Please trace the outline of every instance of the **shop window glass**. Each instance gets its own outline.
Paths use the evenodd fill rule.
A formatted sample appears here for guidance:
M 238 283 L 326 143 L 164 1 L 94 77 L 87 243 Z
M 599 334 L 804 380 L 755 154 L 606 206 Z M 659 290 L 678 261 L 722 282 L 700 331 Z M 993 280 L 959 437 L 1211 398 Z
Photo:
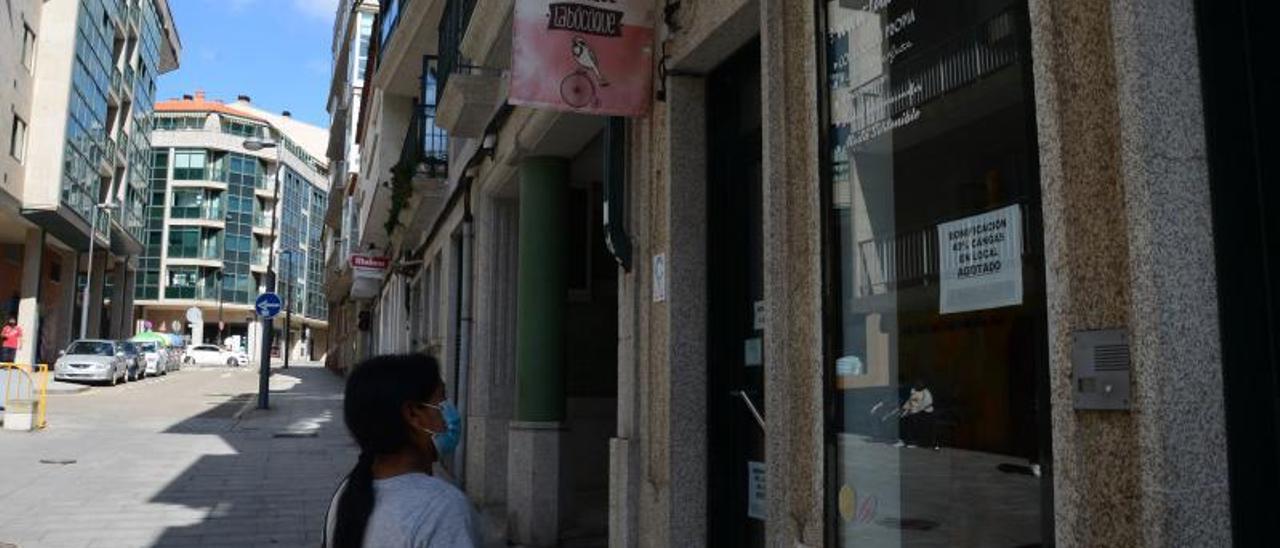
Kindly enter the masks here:
M 1047 365 L 1044 275 L 1026 0 L 832 0 L 826 3 L 826 96 L 829 100 L 830 246 L 827 253 L 835 274 L 836 320 L 826 328 L 833 352 L 827 360 L 833 434 L 828 469 L 835 546 L 1028 546 L 1049 542 L 1047 430 Z

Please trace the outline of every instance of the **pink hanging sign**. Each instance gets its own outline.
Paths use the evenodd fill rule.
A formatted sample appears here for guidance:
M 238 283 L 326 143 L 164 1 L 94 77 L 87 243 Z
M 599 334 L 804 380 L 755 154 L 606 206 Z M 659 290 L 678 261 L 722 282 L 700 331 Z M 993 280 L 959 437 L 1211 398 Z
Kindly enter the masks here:
M 653 2 L 649 0 L 518 0 L 514 5 L 512 77 L 509 99 L 511 104 L 591 114 L 639 117 L 648 113 L 652 95 L 653 49 Z

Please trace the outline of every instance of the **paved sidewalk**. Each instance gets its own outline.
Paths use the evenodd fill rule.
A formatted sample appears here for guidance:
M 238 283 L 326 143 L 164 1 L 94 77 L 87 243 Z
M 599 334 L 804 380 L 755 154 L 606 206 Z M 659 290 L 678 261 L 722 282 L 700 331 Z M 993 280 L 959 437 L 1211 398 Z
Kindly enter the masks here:
M 50 396 L 50 428 L 40 433 L 0 433 L 0 545 L 11 543 L 21 548 L 253 546 L 318 546 L 324 513 L 334 488 L 353 463 L 357 452 L 341 422 L 342 379 L 314 363 L 278 370 L 271 380 L 271 410 L 255 411 L 257 376 L 251 369 L 187 370 L 114 388 L 96 388 L 82 394 Z

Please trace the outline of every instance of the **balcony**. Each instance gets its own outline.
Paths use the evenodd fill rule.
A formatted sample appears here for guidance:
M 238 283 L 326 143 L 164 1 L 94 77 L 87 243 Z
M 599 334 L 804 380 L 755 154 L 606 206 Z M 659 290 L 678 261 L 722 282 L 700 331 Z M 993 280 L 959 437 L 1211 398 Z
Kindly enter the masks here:
M 124 70 L 123 77 L 122 86 L 126 93 L 126 95 L 122 97 L 122 101 L 134 98 L 135 72 L 132 66 L 126 66 Z
M 510 69 L 512 22 L 515 0 L 485 0 L 485 9 L 474 12 L 460 42 L 459 48 L 464 56 L 475 64 L 496 69 Z
M 96 143 L 90 146 L 90 158 L 99 175 L 103 177 L 111 177 L 114 173 L 114 151 L 108 153 L 106 146 L 107 141 L 105 138 L 102 144 Z
M 104 139 L 103 148 L 103 156 L 110 165 L 114 168 L 114 164 L 118 159 L 117 153 L 121 149 L 117 146 L 117 142 L 109 136 Z
M 118 68 L 114 68 L 111 77 L 108 98 L 110 104 L 114 106 L 119 106 L 123 99 L 123 74 Z
M 123 0 L 103 0 L 104 10 L 108 18 L 117 31 L 125 31 L 126 17 L 127 8 L 126 10 Z
M 455 137 L 480 138 L 494 115 L 504 102 L 507 95 L 507 83 L 501 72 L 469 65 L 462 54 L 461 44 L 470 24 L 477 0 L 448 0 L 439 30 L 439 61 L 433 71 L 429 58 L 424 58 L 422 90 L 424 101 L 434 101 L 438 108 L 438 124 Z
M 129 0 L 128 14 L 128 23 L 131 29 L 135 34 L 140 33 L 141 27 L 141 6 L 139 0 Z
M 380 61 L 382 54 L 390 43 L 409 3 L 409 0 L 390 0 L 382 3 L 384 10 L 381 15 L 380 38 L 379 42 L 382 46 L 377 53 Z

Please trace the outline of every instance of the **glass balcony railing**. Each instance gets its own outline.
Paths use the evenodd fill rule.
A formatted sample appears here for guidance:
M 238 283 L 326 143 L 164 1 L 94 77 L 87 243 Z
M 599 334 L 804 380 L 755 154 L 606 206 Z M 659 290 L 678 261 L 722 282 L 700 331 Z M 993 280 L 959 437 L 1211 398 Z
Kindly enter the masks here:
M 114 68 L 112 74 L 110 89 L 110 93 L 118 97 L 119 97 L 123 89 L 123 75 L 119 68 Z
M 116 157 L 116 141 L 109 136 L 105 138 L 103 145 L 103 154 L 106 161 L 113 164 Z
M 141 12 L 141 4 L 136 0 L 132 0 L 129 5 L 128 10 L 128 17 L 129 23 L 135 27 L 140 28 Z
M 130 66 L 126 66 L 124 70 L 122 84 L 124 88 L 131 96 L 134 92 L 135 78 L 135 74 L 134 69 Z
M 211 221 L 225 221 L 224 209 L 219 205 L 204 205 L 193 207 L 184 207 L 174 206 L 171 210 L 171 218 L 176 219 L 198 220 Z

